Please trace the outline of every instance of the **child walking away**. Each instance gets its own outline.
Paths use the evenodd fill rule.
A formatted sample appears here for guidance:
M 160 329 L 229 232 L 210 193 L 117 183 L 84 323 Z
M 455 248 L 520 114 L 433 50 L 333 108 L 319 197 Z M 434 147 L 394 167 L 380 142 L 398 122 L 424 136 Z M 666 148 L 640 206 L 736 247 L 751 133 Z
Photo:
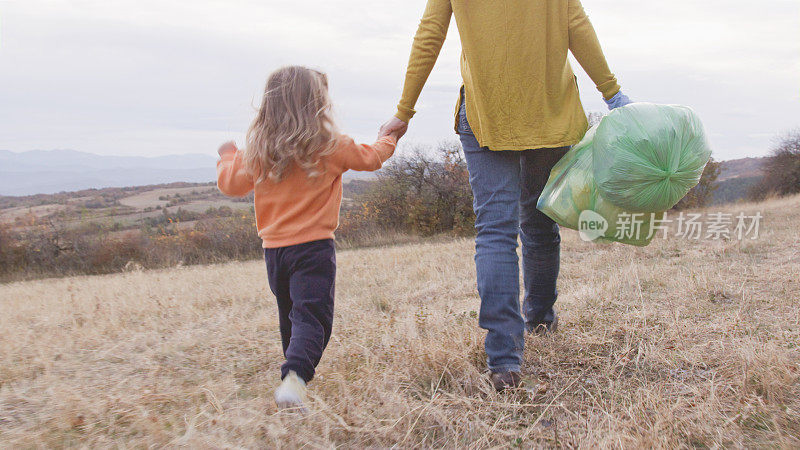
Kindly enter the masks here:
M 346 170 L 371 171 L 378 170 L 394 151 L 397 139 L 395 135 L 383 137 L 372 145 L 357 144 L 350 138 L 339 133 L 332 118 L 326 74 L 305 67 L 292 66 L 282 68 L 271 74 L 267 82 L 261 107 L 249 129 L 245 150 L 238 150 L 233 143 L 223 144 L 219 150 L 220 159 L 217 164 L 218 188 L 228 196 L 243 196 L 253 190 L 258 233 L 263 243 L 269 286 L 277 299 L 280 331 L 285 361 L 281 368 L 282 383 L 274 393 L 279 408 L 304 408 L 306 385 L 313 377 L 332 330 L 336 261 L 333 237 L 337 227 L 342 196 L 342 175 Z

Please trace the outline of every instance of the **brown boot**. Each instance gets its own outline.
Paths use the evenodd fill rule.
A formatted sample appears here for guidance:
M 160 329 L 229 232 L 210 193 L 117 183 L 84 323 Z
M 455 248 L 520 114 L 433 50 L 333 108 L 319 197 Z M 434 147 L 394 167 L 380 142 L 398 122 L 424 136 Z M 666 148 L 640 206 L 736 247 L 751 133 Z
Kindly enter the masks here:
M 501 392 L 507 389 L 515 389 L 520 387 L 522 383 L 521 375 L 520 372 L 512 371 L 506 372 L 492 372 L 490 378 L 495 389 L 499 392 Z

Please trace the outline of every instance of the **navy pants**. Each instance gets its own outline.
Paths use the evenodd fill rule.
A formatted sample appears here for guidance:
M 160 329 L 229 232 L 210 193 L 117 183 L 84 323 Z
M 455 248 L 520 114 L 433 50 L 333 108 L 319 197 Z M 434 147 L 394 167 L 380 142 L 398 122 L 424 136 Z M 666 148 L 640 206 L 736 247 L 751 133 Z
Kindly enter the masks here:
M 331 238 L 279 248 L 268 248 L 264 250 L 270 288 L 277 299 L 280 329 L 284 355 L 286 359 L 280 370 L 282 380 L 291 369 L 307 382 L 311 380 L 331 335 L 333 318 L 336 262 L 334 242 Z

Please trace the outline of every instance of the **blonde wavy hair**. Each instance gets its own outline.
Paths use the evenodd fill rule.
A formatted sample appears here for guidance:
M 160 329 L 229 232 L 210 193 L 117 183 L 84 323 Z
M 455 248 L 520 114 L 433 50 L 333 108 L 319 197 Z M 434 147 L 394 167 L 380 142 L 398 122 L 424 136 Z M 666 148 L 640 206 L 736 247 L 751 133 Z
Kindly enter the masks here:
M 247 133 L 244 160 L 246 170 L 254 176 L 258 183 L 268 180 L 281 181 L 295 163 L 309 178 L 316 177 L 324 173 L 323 157 L 333 152 L 337 132 L 332 113 L 327 77 L 324 73 L 301 66 L 288 66 L 276 70 L 268 78 L 260 108 Z

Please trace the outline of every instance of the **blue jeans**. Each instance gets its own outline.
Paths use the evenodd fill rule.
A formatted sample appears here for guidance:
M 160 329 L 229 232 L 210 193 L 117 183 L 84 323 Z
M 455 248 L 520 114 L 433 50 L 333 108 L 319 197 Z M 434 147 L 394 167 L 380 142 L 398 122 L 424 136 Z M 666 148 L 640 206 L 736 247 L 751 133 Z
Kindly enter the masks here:
M 552 322 L 554 315 L 553 306 L 557 297 L 556 282 L 559 270 L 560 238 L 558 225 L 536 208 L 539 196 L 555 163 L 568 151 L 569 147 L 533 149 L 521 151 L 493 151 L 479 145 L 468 123 L 465 108 L 462 101 L 457 128 L 469 170 L 469 180 L 474 199 L 473 205 L 476 216 L 476 252 L 475 257 L 478 290 L 481 300 L 478 325 L 488 331 L 485 342 L 489 370 L 494 372 L 519 371 L 522 361 L 525 327 L 532 328 L 543 322 Z M 519 269 L 517 251 L 518 234 L 522 243 L 523 276 L 525 291 L 523 306 L 524 319 L 520 312 Z

